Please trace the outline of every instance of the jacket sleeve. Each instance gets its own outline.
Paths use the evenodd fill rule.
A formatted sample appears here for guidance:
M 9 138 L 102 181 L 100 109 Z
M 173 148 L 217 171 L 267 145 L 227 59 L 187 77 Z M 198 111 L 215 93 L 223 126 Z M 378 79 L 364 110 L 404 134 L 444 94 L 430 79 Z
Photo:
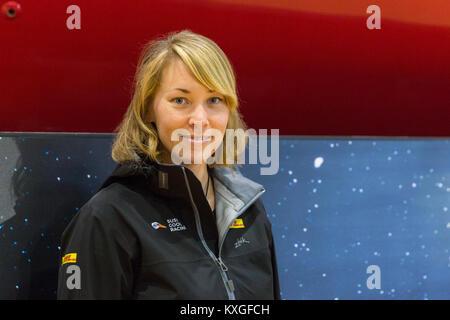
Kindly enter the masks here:
M 274 286 L 273 284 L 274 292 L 274 300 L 281 300 L 280 291 L 279 279 L 277 263 L 275 248 L 272 231 L 270 229 L 270 235 L 271 239 L 270 240 L 271 244 L 272 262 L 273 278 Z
M 278 271 L 276 254 L 275 249 L 275 245 L 272 230 L 272 226 L 270 220 L 269 220 L 263 203 L 261 199 L 258 199 L 257 204 L 262 212 L 265 218 L 266 229 L 266 233 L 269 241 L 269 245 L 271 253 L 271 259 L 273 278 L 273 294 L 274 300 L 281 300 L 280 288 Z
M 90 205 L 89 202 L 82 207 L 63 233 L 61 241 L 61 256 L 59 264 L 57 299 L 128 299 L 132 297 L 134 272 L 133 264 L 134 256 L 133 242 L 130 238 L 130 232 L 117 211 L 109 206 Z

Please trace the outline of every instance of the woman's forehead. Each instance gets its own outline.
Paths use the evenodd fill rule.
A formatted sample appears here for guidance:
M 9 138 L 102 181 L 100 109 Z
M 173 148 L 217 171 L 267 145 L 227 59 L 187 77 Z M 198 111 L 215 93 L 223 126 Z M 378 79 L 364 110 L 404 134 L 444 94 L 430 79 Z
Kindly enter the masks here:
M 179 59 L 172 59 L 163 70 L 161 76 L 161 85 L 166 88 L 170 90 L 177 87 L 184 88 L 186 84 L 190 84 L 194 82 L 199 82 L 195 78 L 191 73 L 187 66 Z
M 177 68 L 170 69 L 168 68 L 166 73 L 163 72 L 162 76 L 160 89 L 165 93 L 183 93 L 187 94 L 204 92 L 205 93 L 212 93 L 216 90 L 209 89 L 202 84 L 194 77 L 190 73 L 183 69 Z

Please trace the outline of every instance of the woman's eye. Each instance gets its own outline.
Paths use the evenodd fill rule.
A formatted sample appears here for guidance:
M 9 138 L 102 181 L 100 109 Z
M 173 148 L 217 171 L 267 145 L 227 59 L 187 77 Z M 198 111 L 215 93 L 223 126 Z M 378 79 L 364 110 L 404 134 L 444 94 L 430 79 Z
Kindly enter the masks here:
M 182 104 L 185 99 L 185 98 L 178 97 L 173 99 L 172 98 L 171 102 L 175 102 L 177 104 Z
M 217 101 L 215 103 L 213 102 L 215 104 L 219 103 L 223 100 L 222 99 L 218 97 L 215 97 L 211 98 L 211 100 L 216 99 L 218 99 L 214 101 Z

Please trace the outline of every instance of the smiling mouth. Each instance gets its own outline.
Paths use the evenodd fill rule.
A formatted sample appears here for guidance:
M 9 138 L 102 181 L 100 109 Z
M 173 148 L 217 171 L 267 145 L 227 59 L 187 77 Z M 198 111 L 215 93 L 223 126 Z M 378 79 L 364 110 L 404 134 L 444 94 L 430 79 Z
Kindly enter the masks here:
M 191 136 L 183 135 L 180 134 L 179 136 L 184 138 L 188 140 L 190 142 L 199 143 L 203 143 L 211 141 L 212 137 L 212 136 L 199 137 L 195 137 Z

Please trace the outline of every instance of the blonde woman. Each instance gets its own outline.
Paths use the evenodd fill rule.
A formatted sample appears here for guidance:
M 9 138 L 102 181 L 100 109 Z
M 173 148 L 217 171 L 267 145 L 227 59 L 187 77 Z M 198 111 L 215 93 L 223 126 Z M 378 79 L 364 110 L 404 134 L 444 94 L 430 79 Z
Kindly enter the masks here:
M 280 299 L 280 294 L 273 238 L 270 224 L 260 197 L 265 190 L 262 186 L 244 177 L 234 165 L 242 148 L 228 145 L 225 136 L 226 131 L 242 133 L 246 127 L 239 112 L 235 78 L 231 64 L 221 49 L 210 39 L 186 29 L 149 42 L 141 54 L 135 77 L 134 95 L 123 120 L 116 130 L 117 134 L 112 147 L 112 157 L 118 166 L 95 195 L 82 207 L 63 233 L 58 290 L 58 299 Z M 179 152 L 174 152 L 181 142 L 185 143 Z M 231 151 L 233 163 L 229 162 Z

